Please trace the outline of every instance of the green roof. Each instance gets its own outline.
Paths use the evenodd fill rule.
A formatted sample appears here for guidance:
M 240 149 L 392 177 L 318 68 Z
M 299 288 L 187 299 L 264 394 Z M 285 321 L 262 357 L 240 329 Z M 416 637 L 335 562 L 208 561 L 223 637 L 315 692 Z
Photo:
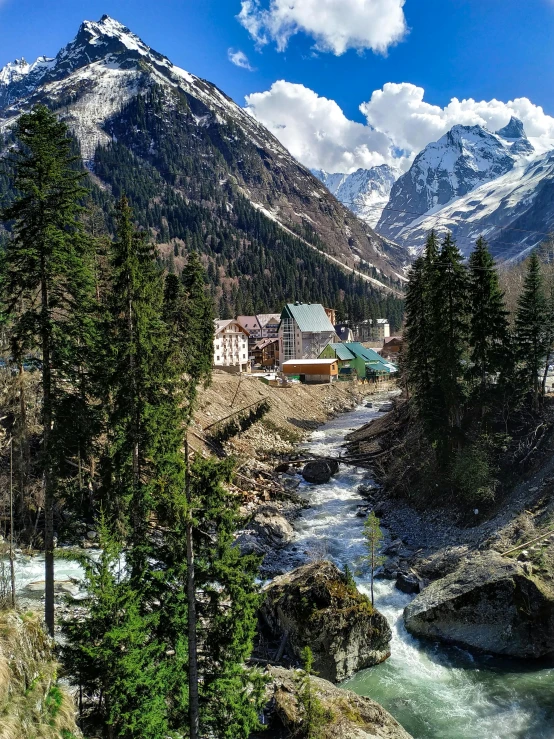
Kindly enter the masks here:
M 383 358 L 383 357 L 373 350 L 365 347 L 359 342 L 348 342 L 344 344 L 354 355 L 362 358 L 369 369 L 376 372 L 386 372 L 387 374 L 391 374 L 397 372 L 396 366 Z
M 330 342 L 327 346 L 331 347 L 334 351 L 337 358 L 341 360 L 353 360 L 355 357 L 353 353 L 349 350 L 345 344 L 341 343 L 334 343 Z
M 344 345 L 356 356 L 360 357 L 366 361 L 376 361 L 383 362 L 382 357 L 378 353 L 371 349 L 366 348 L 359 342 L 346 342 Z
M 295 303 L 286 305 L 281 315 L 281 320 L 288 317 L 292 317 L 295 321 L 302 332 L 310 332 L 314 333 L 329 332 L 335 333 L 334 327 L 321 304 L 313 304 Z

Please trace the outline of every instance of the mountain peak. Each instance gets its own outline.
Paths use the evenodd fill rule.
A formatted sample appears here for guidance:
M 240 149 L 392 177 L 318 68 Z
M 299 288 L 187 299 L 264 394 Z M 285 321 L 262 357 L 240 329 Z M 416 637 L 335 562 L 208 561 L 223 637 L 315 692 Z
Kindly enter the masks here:
M 522 121 L 512 115 L 508 124 L 496 132 L 497 135 L 507 139 L 514 139 L 527 138 Z

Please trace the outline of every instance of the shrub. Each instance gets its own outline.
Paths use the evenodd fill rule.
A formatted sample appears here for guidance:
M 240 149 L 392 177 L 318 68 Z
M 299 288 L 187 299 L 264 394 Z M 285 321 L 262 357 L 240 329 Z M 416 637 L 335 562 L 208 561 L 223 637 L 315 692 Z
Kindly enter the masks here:
M 464 447 L 457 455 L 451 469 L 451 481 L 454 487 L 462 496 L 465 501 L 472 504 L 485 504 L 493 501 L 497 482 L 493 477 L 487 453 L 483 448 L 475 444 Z

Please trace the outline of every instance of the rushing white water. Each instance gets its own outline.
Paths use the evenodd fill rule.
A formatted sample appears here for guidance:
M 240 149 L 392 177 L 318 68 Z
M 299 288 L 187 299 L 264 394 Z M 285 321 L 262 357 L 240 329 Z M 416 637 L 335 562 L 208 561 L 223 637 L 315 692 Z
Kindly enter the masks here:
M 343 685 L 362 695 L 368 695 L 386 707 L 416 739 L 554 739 L 554 668 L 473 656 L 463 650 L 420 641 L 410 636 L 403 626 L 402 611 L 411 598 L 397 590 L 391 581 L 378 580 L 375 587 L 376 607 L 387 617 L 393 632 L 392 655 L 385 663 L 360 672 Z M 341 467 L 339 472 L 327 485 L 302 484 L 298 491 L 307 497 L 311 505 L 296 522 L 296 544 L 310 556 L 326 556 L 342 567 L 347 563 L 357 574 L 358 587 L 367 592 L 367 575 L 359 565 L 364 553 L 363 538 L 363 519 L 356 517 L 357 506 L 363 502 L 355 488 L 368 476 L 365 470 Z M 337 455 L 347 432 L 364 424 L 377 415 L 377 409 L 361 407 L 351 413 L 343 415 L 313 433 L 306 447 L 317 454 Z

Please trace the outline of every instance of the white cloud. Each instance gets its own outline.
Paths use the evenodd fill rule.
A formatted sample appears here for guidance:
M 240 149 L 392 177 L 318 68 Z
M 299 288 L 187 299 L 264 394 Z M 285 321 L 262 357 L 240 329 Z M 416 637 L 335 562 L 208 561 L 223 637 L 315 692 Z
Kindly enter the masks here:
M 269 8 L 262 7 L 260 0 L 242 0 L 238 19 L 260 45 L 275 41 L 278 50 L 283 51 L 292 35 L 303 32 L 315 39 L 317 49 L 340 55 L 349 49 L 363 50 L 369 49 L 384 54 L 390 46 L 400 41 L 408 33 L 403 8 L 405 0 L 269 0 Z
M 228 48 L 228 60 L 238 67 L 245 69 L 249 71 L 254 71 L 254 68 L 251 66 L 248 58 L 244 52 L 240 50 L 234 50 L 233 48 Z
M 462 100 L 454 98 L 443 108 L 424 102 L 424 89 L 409 83 L 387 83 L 379 90 L 373 92 L 369 101 L 361 105 L 360 109 L 370 125 L 390 136 L 398 147 L 417 153 L 427 144 L 438 139 L 456 124 L 469 125 L 481 125 L 492 131 L 497 130 L 506 125 L 512 115 L 522 120 L 527 136 L 540 140 L 534 143 L 550 146 L 550 140 L 554 138 L 554 118 L 545 114 L 541 106 L 534 105 L 528 98 L 519 98 L 505 103 L 495 99 L 488 101 L 477 101 L 470 98 Z
M 538 151 L 554 148 L 554 119 L 526 98 L 519 98 L 505 103 L 494 99 L 489 101 L 461 100 L 454 98 L 444 108 L 424 102 L 424 89 L 409 83 L 388 83 L 372 93 L 369 101 L 359 106 L 367 120 L 367 124 L 349 120 L 335 101 L 320 96 L 305 86 L 279 80 L 267 91 L 246 96 L 247 110 L 271 131 L 297 159 L 307 166 L 333 172 L 350 173 L 361 167 L 366 168 L 384 163 L 392 164 L 403 170 L 407 169 L 416 154 L 429 143 L 438 139 L 456 124 L 471 125 L 477 124 L 494 131 L 506 125 L 512 115 L 522 120 L 527 134 Z
M 335 101 L 319 96 L 312 90 L 300 84 L 294 84 L 282 80 L 274 83 L 269 91 L 251 94 L 246 97 L 247 110 L 273 133 L 296 158 L 310 168 L 320 168 L 333 172 L 350 172 L 360 167 L 369 168 L 392 160 L 392 142 L 387 135 L 373 129 L 367 125 L 349 120 Z

